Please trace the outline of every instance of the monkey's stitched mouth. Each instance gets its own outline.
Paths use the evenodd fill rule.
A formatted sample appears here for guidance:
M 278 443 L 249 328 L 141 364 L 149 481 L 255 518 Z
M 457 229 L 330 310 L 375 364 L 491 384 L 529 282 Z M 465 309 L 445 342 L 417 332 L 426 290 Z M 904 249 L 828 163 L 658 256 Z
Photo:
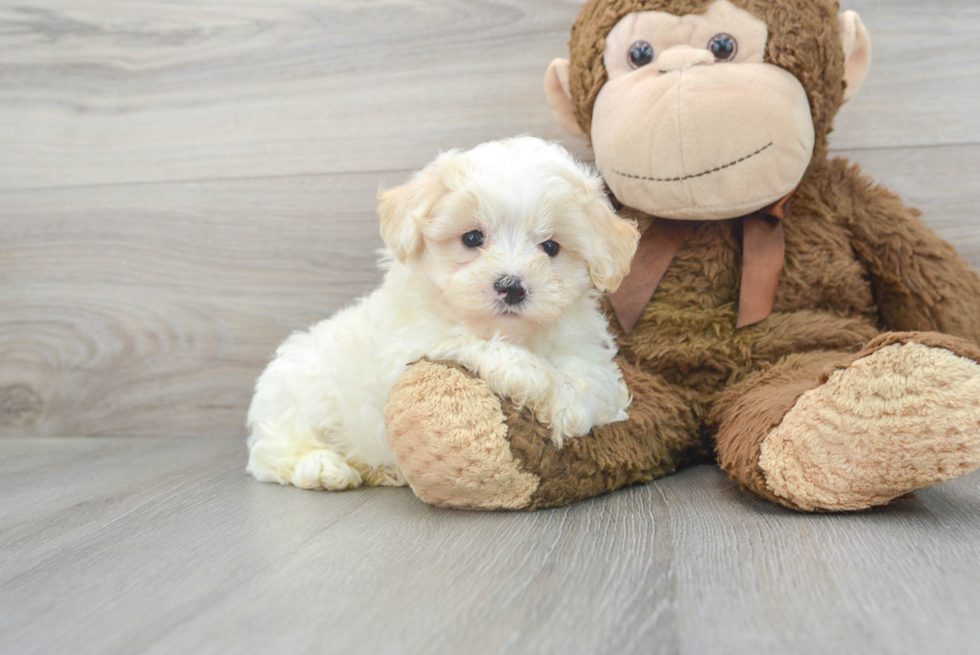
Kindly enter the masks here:
M 621 172 L 614 169 L 613 172 L 620 176 L 647 181 L 662 182 L 677 182 L 706 176 L 737 165 L 755 156 L 760 154 L 774 145 L 774 141 L 769 143 L 756 151 L 733 161 L 710 170 L 699 173 L 681 177 L 667 178 L 660 178 L 636 175 Z

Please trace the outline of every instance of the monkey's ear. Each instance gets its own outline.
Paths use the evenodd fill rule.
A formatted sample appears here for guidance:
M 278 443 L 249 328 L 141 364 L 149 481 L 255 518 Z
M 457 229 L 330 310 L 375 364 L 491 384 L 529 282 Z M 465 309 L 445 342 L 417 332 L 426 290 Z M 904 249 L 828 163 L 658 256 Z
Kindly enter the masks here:
M 414 175 L 408 183 L 387 191 L 379 190 L 377 197 L 379 202 L 378 211 L 381 220 L 380 231 L 385 244 L 400 262 L 404 262 L 421 250 L 423 243 L 420 227 L 429 216 L 437 203 L 449 190 L 446 184 L 446 177 L 461 171 L 462 163 L 457 151 L 450 151 L 439 156 L 436 160 Z
M 859 16 L 855 11 L 846 11 L 838 16 L 840 36 L 845 58 L 845 65 L 844 80 L 846 84 L 844 98 L 845 102 L 854 97 L 861 87 L 870 67 L 872 50 L 870 36 Z
M 570 62 L 566 59 L 559 58 L 552 61 L 547 70 L 545 77 L 545 88 L 549 104 L 554 114 L 563 128 L 575 137 L 586 137 L 585 133 L 579 125 L 575 116 L 574 104 L 571 97 L 569 82 L 569 70 Z

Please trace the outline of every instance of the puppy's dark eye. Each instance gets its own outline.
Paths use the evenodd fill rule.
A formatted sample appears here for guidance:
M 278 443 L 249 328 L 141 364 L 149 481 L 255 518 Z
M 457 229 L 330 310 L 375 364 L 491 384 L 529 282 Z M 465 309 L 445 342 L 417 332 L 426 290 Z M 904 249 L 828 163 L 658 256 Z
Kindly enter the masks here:
M 469 248 L 478 248 L 485 244 L 485 235 L 480 230 L 474 230 L 466 233 L 462 236 L 462 243 Z
M 708 48 L 714 56 L 717 62 L 724 63 L 732 60 L 736 55 L 738 48 L 736 40 L 730 34 L 722 33 L 713 37 L 709 43 Z
M 540 244 L 540 246 L 545 253 L 550 257 L 556 257 L 560 250 L 560 245 L 551 239 Z
M 653 61 L 655 56 L 654 50 L 651 44 L 645 41 L 637 41 L 631 45 L 629 52 L 629 62 L 632 68 L 638 68 L 647 65 Z

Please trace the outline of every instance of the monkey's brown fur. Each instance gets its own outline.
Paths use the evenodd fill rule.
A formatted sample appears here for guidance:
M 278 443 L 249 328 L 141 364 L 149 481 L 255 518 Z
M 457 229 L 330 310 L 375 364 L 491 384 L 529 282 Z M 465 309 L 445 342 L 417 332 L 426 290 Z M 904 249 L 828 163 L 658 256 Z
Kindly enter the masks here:
M 713 457 L 747 490 L 791 507 L 811 510 L 773 492 L 759 463 L 762 443 L 803 394 L 826 382 L 829 375 L 889 345 L 916 342 L 980 362 L 980 282 L 951 246 L 934 235 L 892 192 L 872 184 L 853 164 L 827 158 L 827 138 L 844 95 L 844 57 L 839 44 L 836 1 L 732 0 L 769 24 L 766 60 L 793 73 L 807 91 L 817 136 L 814 156 L 785 218 L 786 259 L 773 314 L 760 324 L 735 330 L 741 271 L 741 242 L 736 221 L 700 222 L 682 248 L 631 334 L 618 333 L 624 373 L 634 398 L 629 421 L 604 426 L 558 450 L 551 444 L 548 429 L 504 400 L 501 405 L 510 450 L 522 470 L 541 479 L 524 506 L 529 509 L 559 505 L 664 475 L 683 465 Z M 680 15 L 703 11 L 711 0 L 590 0 L 572 28 L 570 88 L 580 126 L 589 134 L 593 103 L 607 78 L 602 59 L 605 35 L 630 12 L 654 10 Z M 392 393 L 388 411 L 392 446 L 408 480 L 422 498 L 453 506 L 450 479 L 443 490 L 415 483 L 422 472 L 406 452 L 412 433 L 438 424 L 440 419 L 406 407 L 398 395 L 424 378 L 428 384 L 449 370 L 430 366 L 424 372 L 410 371 Z M 642 228 L 650 218 L 625 207 L 621 213 L 639 219 Z M 497 507 L 491 493 L 480 507 Z

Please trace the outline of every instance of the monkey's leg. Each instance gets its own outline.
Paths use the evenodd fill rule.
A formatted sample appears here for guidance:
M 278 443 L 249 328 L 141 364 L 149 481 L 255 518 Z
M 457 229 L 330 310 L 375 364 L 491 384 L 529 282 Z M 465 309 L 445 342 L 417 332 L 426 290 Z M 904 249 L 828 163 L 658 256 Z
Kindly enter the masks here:
M 589 435 L 569 440 L 561 449 L 554 447 L 548 428 L 535 420 L 529 410 L 520 411 L 496 396 L 485 383 L 456 364 L 421 361 L 410 368 L 391 391 L 385 411 L 389 441 L 401 469 L 416 494 L 427 503 L 440 506 L 473 509 L 535 509 L 558 506 L 667 474 L 684 461 L 700 444 L 692 412 L 679 391 L 670 387 L 660 378 L 626 366 L 623 373 L 634 399 L 628 410 L 630 419 L 594 429 Z
M 813 353 L 793 355 L 725 392 L 713 411 L 719 460 L 723 468 L 746 489 L 794 509 L 809 511 L 840 511 L 859 510 L 886 503 L 909 492 L 963 475 L 980 466 L 980 349 L 965 340 L 935 333 L 887 333 L 875 339 L 859 353 Z

